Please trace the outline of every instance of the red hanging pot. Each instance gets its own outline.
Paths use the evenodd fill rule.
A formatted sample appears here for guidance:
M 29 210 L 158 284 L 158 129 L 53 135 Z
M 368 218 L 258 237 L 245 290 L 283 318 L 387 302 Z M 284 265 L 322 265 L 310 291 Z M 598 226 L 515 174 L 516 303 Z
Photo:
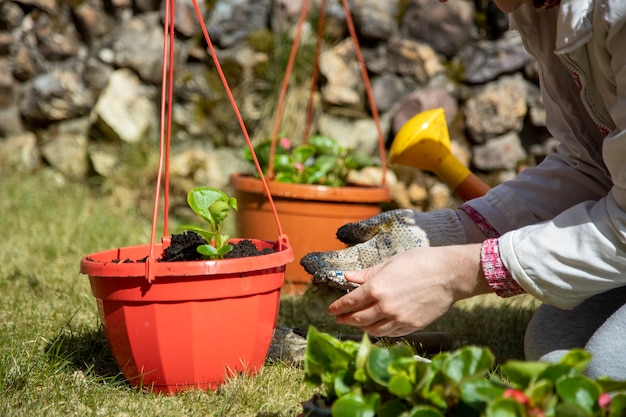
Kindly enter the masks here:
M 280 302 L 280 290 L 284 282 L 286 264 L 294 260 L 293 251 L 274 211 L 278 239 L 247 238 L 260 250 L 271 249 L 269 253 L 251 257 L 200 261 L 160 262 L 160 256 L 169 245 L 168 227 L 168 173 L 171 113 L 164 110 L 166 101 L 171 106 L 173 71 L 173 59 L 174 26 L 172 18 L 173 0 L 166 1 L 163 70 L 163 99 L 168 87 L 170 100 L 162 99 L 162 121 L 167 113 L 167 129 L 163 128 L 161 134 L 161 154 L 154 201 L 151 243 L 107 250 L 82 257 L 79 271 L 89 276 L 92 293 L 96 299 L 99 315 L 108 344 L 117 363 L 130 384 L 158 392 L 173 393 L 189 388 L 214 389 L 235 373 L 255 374 L 263 364 L 269 350 L 277 320 Z M 157 218 L 162 176 L 165 180 L 164 204 L 165 208 L 162 243 L 155 243 Z M 196 1 L 193 0 L 200 24 L 225 87 L 229 91 L 218 62 Z M 234 100 L 233 106 L 251 150 L 251 144 Z M 230 239 L 234 245 L 242 239 Z M 267 194 L 271 205 L 271 195 Z
M 149 255 L 150 245 L 133 246 L 109 250 L 89 255 L 82 259 L 80 272 L 88 275 L 92 292 L 96 300 L 105 335 L 115 359 L 129 383 L 158 392 L 174 393 L 188 388 L 213 389 L 223 383 L 227 377 L 240 372 L 254 374 L 262 367 L 269 349 L 279 310 L 280 289 L 284 281 L 285 265 L 294 259 L 290 248 L 280 249 L 272 242 L 254 240 L 258 249 L 273 248 L 276 252 L 264 256 L 208 261 L 178 262 L 158 262 L 153 265 L 154 280 L 150 283 L 146 279 L 146 263 L 125 261 L 144 258 Z

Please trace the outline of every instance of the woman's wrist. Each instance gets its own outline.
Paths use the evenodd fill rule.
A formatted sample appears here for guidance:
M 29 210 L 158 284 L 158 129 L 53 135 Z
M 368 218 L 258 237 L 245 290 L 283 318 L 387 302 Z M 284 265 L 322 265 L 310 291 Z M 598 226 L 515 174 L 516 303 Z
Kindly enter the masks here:
M 449 269 L 457 272 L 454 293 L 454 297 L 456 301 L 479 295 L 489 293 L 493 291 L 485 277 L 481 262 L 481 244 L 479 243 L 464 245 L 448 247 L 453 251 L 447 254 L 450 260 Z

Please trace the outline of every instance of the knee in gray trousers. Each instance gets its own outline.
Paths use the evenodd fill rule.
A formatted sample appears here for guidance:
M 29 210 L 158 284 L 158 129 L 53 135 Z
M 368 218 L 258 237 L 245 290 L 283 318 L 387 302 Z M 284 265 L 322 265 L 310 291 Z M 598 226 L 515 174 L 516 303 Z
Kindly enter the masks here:
M 557 362 L 569 349 L 583 348 L 592 354 L 592 359 L 586 373 L 590 377 L 608 376 L 618 380 L 626 380 L 626 286 L 591 297 L 572 310 L 563 310 L 544 304 L 536 311 L 529 324 L 525 336 L 524 349 L 527 360 L 539 360 Z

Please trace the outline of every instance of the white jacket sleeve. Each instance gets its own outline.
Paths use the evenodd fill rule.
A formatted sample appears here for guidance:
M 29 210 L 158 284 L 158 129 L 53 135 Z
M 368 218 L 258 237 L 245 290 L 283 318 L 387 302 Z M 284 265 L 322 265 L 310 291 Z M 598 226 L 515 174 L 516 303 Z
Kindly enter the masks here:
M 609 0 L 613 13 L 581 13 L 587 10 L 574 10 L 577 4 L 591 5 L 595 2 L 573 1 L 567 4 L 573 7 L 558 16 L 561 29 L 570 17 L 562 15 L 571 10 L 578 11 L 584 24 L 593 21 L 594 28 L 577 39 L 582 41 L 562 49 L 568 72 L 558 71 L 559 62 L 544 54 L 542 62 L 542 87 L 551 133 L 563 143 L 558 153 L 549 157 L 537 167 L 522 172 L 517 179 L 496 187 L 484 197 L 468 203 L 484 217 L 501 235 L 499 242 L 503 264 L 521 287 L 544 302 L 565 309 L 572 308 L 591 296 L 626 285 L 626 49 L 623 41 L 626 37 L 626 9 L 621 1 Z M 580 96 L 574 96 L 564 83 L 569 71 L 578 74 L 583 88 Z M 607 135 L 599 142 L 589 136 L 590 120 L 607 129 Z M 572 33 L 581 28 L 572 23 Z M 587 63 L 580 59 L 582 54 L 587 56 Z M 603 166 L 596 160 L 601 155 Z M 591 120 L 584 110 L 590 110 Z M 578 108 L 573 105 L 574 100 L 579 103 Z

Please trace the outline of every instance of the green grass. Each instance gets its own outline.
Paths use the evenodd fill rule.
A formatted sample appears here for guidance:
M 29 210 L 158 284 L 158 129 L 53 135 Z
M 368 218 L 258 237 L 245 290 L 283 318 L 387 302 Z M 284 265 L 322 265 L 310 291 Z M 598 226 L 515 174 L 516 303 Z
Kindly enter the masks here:
M 0 346 L 0 416 L 132 416 L 296 416 L 300 410 L 300 403 L 312 395 L 315 389 L 304 384 L 302 368 L 288 363 L 268 363 L 256 377 L 240 376 L 232 379 L 214 392 L 191 391 L 172 396 L 147 394 L 129 386 L 119 372 L 104 338 L 87 278 L 79 273 L 79 260 L 87 254 L 116 247 L 147 243 L 150 239 L 150 216 L 136 207 L 150 207 L 150 202 L 120 204 L 120 194 L 110 192 L 112 186 L 64 183 L 48 171 L 28 175 L 4 174 L 0 194 Z M 526 297 L 503 301 L 489 295 L 461 303 L 428 330 L 451 332 L 455 346 L 474 344 L 489 346 L 500 361 L 513 357 L 521 358 L 523 331 L 535 305 Z M 329 332 L 355 332 L 334 324 L 325 313 L 326 307 L 339 294 L 320 290 L 308 292 L 302 297 L 283 297 L 278 322 L 288 326 L 305 328 L 310 324 Z

